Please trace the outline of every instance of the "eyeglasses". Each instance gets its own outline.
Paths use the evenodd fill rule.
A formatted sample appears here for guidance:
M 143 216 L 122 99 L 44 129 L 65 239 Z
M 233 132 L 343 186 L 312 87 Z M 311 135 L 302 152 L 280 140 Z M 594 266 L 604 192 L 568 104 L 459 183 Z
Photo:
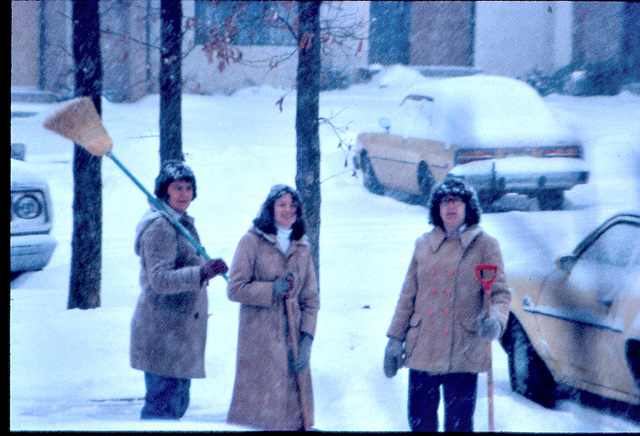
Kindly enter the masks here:
M 446 196 L 448 197 L 444 197 L 441 201 L 440 204 L 445 204 L 450 203 L 453 205 L 459 205 L 463 204 L 463 199 L 458 196 Z

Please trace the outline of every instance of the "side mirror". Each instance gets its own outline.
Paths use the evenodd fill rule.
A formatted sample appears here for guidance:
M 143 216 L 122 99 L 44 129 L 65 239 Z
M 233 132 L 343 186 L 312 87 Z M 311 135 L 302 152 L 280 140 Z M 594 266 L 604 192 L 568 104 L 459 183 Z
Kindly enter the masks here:
M 11 143 L 11 158 L 19 160 L 24 161 L 26 157 L 26 148 L 25 144 L 21 143 Z
M 563 256 L 557 259 L 556 262 L 556 266 L 561 270 L 565 272 L 570 272 L 577 260 L 577 258 L 573 255 L 566 255 L 568 256 Z
M 378 123 L 380 126 L 381 127 L 385 129 L 388 134 L 391 124 L 391 123 L 390 119 L 386 117 L 383 117 L 379 119 Z

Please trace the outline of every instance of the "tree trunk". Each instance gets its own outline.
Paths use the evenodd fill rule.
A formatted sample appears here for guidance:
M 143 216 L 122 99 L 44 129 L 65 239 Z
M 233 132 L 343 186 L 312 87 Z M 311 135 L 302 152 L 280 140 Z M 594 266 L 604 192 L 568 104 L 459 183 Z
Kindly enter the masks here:
M 161 56 L 159 76 L 160 88 L 160 161 L 161 165 L 169 160 L 184 160 L 182 149 L 181 108 L 182 81 L 181 77 L 182 19 L 182 8 L 181 1 L 171 0 L 161 0 Z
M 301 197 L 306 218 L 307 234 L 310 240 L 316 272 L 319 276 L 320 267 L 319 254 L 320 214 L 321 199 L 320 182 L 320 158 L 321 160 L 319 133 L 319 84 L 321 63 L 320 40 L 320 26 L 319 11 L 321 2 L 311 1 L 299 1 L 298 6 L 299 23 L 298 32 L 297 100 L 296 113 L 296 136 L 297 158 L 296 187 Z
M 73 209 L 73 224 L 71 266 L 68 302 L 68 309 L 87 309 L 100 307 L 102 232 L 102 198 L 101 159 L 90 154 L 77 144 L 74 148 L 73 169 L 74 188 Z M 98 0 L 73 0 L 73 48 L 75 63 L 75 96 L 90 96 L 97 110 L 101 114 L 102 66 L 100 48 L 100 31 L 99 4 Z

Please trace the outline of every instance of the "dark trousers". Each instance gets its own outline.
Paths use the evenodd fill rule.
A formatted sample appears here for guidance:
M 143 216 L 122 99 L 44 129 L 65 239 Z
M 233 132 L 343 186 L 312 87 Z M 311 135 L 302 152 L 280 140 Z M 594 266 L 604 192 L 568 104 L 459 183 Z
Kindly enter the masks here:
M 146 390 L 145 403 L 141 412 L 141 419 L 180 419 L 185 413 L 188 407 L 190 399 L 190 379 L 180 379 L 161 376 L 145 372 L 145 378 Z
M 409 374 L 409 386 L 408 411 L 409 423 L 412 431 L 419 431 L 438 432 L 438 419 L 437 412 L 440 400 L 440 385 L 443 389 L 445 425 L 443 429 L 447 432 L 473 432 L 473 416 L 475 408 L 477 389 L 477 373 L 457 373 L 433 375 L 426 372 L 410 369 Z

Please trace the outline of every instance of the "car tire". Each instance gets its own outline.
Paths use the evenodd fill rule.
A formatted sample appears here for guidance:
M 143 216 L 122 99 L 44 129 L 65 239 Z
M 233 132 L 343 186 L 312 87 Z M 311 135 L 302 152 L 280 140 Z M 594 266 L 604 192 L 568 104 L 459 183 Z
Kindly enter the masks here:
M 564 201 L 564 191 L 560 190 L 540 190 L 537 195 L 538 206 L 541 211 L 558 210 L 562 208 Z
M 626 344 L 626 350 L 627 362 L 634 378 L 635 383 L 638 389 L 640 389 L 640 341 L 636 340 L 629 340 Z
M 425 205 L 427 205 L 430 198 L 431 192 L 435 181 L 431 172 L 425 161 L 421 161 L 418 166 L 417 177 L 417 182 L 420 189 L 420 202 Z
M 361 163 L 363 178 L 363 183 L 365 187 L 368 191 L 377 195 L 384 195 L 385 191 L 384 187 L 380 184 L 375 174 L 373 167 L 369 158 L 367 154 L 363 152 L 360 159 Z
M 515 318 L 511 317 L 508 329 L 503 338 L 503 346 L 507 352 L 508 358 L 508 365 L 511 387 L 514 392 L 518 393 L 547 408 L 554 408 L 556 400 L 557 384 L 544 362 L 533 347 L 522 326 Z

